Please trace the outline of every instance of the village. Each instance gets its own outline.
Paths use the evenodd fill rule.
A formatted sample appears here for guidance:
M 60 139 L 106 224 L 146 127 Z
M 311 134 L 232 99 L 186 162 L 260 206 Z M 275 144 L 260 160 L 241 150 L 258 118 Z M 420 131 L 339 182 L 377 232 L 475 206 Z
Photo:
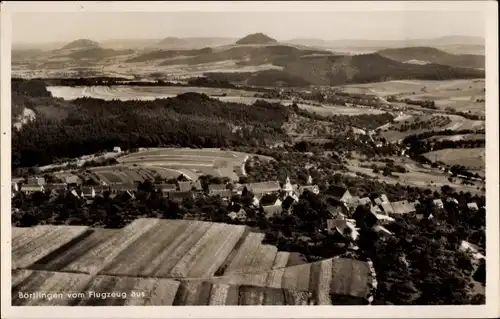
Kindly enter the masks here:
M 179 205 L 186 202 L 204 198 L 218 198 L 227 209 L 227 216 L 233 223 L 245 224 L 252 220 L 243 206 L 261 213 L 267 219 L 294 214 L 294 207 L 305 194 L 321 195 L 319 187 L 313 183 L 313 179 L 310 175 L 305 185 L 292 184 L 288 176 L 285 181 L 269 181 L 243 184 L 237 183 L 205 183 L 209 178 L 201 178 L 193 182 L 184 175 L 169 183 L 154 183 L 150 181 L 132 184 L 120 183 L 85 186 L 77 176 L 69 175 L 59 183 L 47 183 L 44 177 L 30 177 L 26 179 L 17 179 L 12 181 L 12 198 L 21 194 L 29 199 L 43 193 L 49 202 L 61 196 L 70 196 L 91 206 L 96 200 L 105 198 L 110 200 L 124 202 L 135 199 L 138 193 L 147 194 L 155 193 L 168 200 Z M 329 217 L 319 221 L 321 231 L 327 234 L 333 242 L 341 243 L 350 249 L 357 250 L 356 243 L 359 237 L 360 223 L 369 228 L 384 239 L 395 235 L 385 227 L 395 221 L 394 217 L 414 215 L 418 220 L 434 218 L 433 214 L 418 209 L 420 204 L 418 200 L 411 202 L 404 200 L 390 202 L 385 193 L 373 198 L 353 196 L 345 187 L 330 187 L 327 211 Z M 476 262 L 484 260 L 484 251 L 477 246 L 463 240 L 460 249 L 472 253 Z M 436 198 L 431 202 L 436 211 L 443 210 L 445 203 L 458 205 L 457 199 L 450 196 L 444 198 Z M 481 209 L 475 201 L 467 202 L 467 208 L 473 212 Z M 183 219 L 200 219 L 194 214 L 186 214 Z M 366 213 L 361 213 L 359 207 L 366 208 Z M 309 241 L 310 239 L 301 236 L 302 240 Z

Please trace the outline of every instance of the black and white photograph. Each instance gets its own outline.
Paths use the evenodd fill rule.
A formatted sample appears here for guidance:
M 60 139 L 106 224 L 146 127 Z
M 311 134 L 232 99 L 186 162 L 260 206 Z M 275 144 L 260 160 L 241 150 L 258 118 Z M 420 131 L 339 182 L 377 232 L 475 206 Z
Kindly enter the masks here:
M 168 3 L 144 3 L 142 10 L 125 10 L 126 2 L 81 3 L 71 11 L 48 10 L 15 10 L 17 4 L 8 1 L 1 6 L 9 9 L 7 32 L 2 22 L 2 47 L 8 39 L 10 71 L 2 63 L 2 85 L 10 84 L 8 100 L 2 106 L 2 225 L 2 268 L 8 266 L 9 306 L 84 306 L 79 315 L 95 306 L 301 306 L 300 314 L 321 305 L 323 316 L 338 316 L 336 308 L 364 309 L 368 306 L 474 306 L 490 310 L 498 301 L 498 155 L 498 103 L 498 72 L 489 61 L 498 59 L 497 51 L 488 52 L 491 37 L 488 9 L 497 11 L 497 2 L 478 1 L 463 8 L 451 1 L 413 11 L 403 0 L 371 11 L 377 2 L 342 7 L 316 10 L 313 4 L 301 3 L 307 10 L 287 10 L 287 6 L 298 8 L 299 2 L 259 2 L 240 2 L 257 10 L 229 9 L 238 2 L 207 3 L 184 10 L 168 10 Z M 252 315 L 243 309 L 235 310 L 238 316 Z M 399 316 L 416 316 L 406 309 Z

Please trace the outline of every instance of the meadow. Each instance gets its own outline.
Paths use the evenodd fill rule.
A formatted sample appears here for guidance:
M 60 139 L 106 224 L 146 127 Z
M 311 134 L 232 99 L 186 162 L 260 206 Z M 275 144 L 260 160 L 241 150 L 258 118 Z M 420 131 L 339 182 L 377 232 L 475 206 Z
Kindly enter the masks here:
M 391 96 L 396 96 L 400 99 L 427 100 L 435 101 L 436 105 L 440 110 L 444 110 L 448 107 L 454 108 L 457 112 L 470 112 L 476 114 L 485 115 L 485 103 L 476 101 L 485 99 L 485 79 L 471 79 L 469 80 L 424 81 L 416 80 L 405 80 L 347 85 L 340 87 L 343 91 L 350 93 L 374 94 L 384 98 Z
M 445 163 L 447 165 L 461 165 L 474 170 L 485 171 L 485 148 L 468 148 L 466 149 L 443 149 L 422 154 L 431 161 L 437 161 Z

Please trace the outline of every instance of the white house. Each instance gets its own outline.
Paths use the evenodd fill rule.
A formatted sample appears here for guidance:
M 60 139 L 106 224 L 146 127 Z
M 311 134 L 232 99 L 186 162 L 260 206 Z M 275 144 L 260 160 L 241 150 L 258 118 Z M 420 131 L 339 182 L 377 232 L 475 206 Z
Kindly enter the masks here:
M 37 192 L 44 192 L 44 188 L 43 185 L 42 185 L 25 184 L 21 186 L 21 192 L 28 194 L 31 194 Z
M 122 152 L 120 147 L 116 146 L 113 148 L 113 152 L 117 153 L 121 153 Z

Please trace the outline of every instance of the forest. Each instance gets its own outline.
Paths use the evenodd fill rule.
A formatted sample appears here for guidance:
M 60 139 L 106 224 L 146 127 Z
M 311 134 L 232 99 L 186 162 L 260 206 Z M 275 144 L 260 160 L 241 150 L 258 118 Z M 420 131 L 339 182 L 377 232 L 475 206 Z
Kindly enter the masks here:
M 281 128 L 294 109 L 278 104 L 257 101 L 250 107 L 244 104 L 222 102 L 199 93 L 185 93 L 173 98 L 159 99 L 152 101 L 107 101 L 89 98 L 81 98 L 71 101 L 63 101 L 61 108 L 69 110 L 62 118 L 54 119 L 52 109 L 49 114 L 37 111 L 37 105 L 30 105 L 37 114 L 37 120 L 26 125 L 20 130 L 13 130 L 12 139 L 12 168 L 51 164 L 58 158 L 71 158 L 111 149 L 116 146 L 126 149 L 141 147 L 181 146 L 188 147 L 226 147 L 242 145 L 252 145 L 256 146 L 277 140 L 288 139 Z M 39 89 L 37 81 L 31 94 L 45 96 L 45 92 Z M 19 84 L 19 93 L 26 90 Z M 48 97 L 56 102 L 60 100 Z M 19 100 L 12 100 L 15 105 Z M 54 103 L 53 108 L 59 104 Z

